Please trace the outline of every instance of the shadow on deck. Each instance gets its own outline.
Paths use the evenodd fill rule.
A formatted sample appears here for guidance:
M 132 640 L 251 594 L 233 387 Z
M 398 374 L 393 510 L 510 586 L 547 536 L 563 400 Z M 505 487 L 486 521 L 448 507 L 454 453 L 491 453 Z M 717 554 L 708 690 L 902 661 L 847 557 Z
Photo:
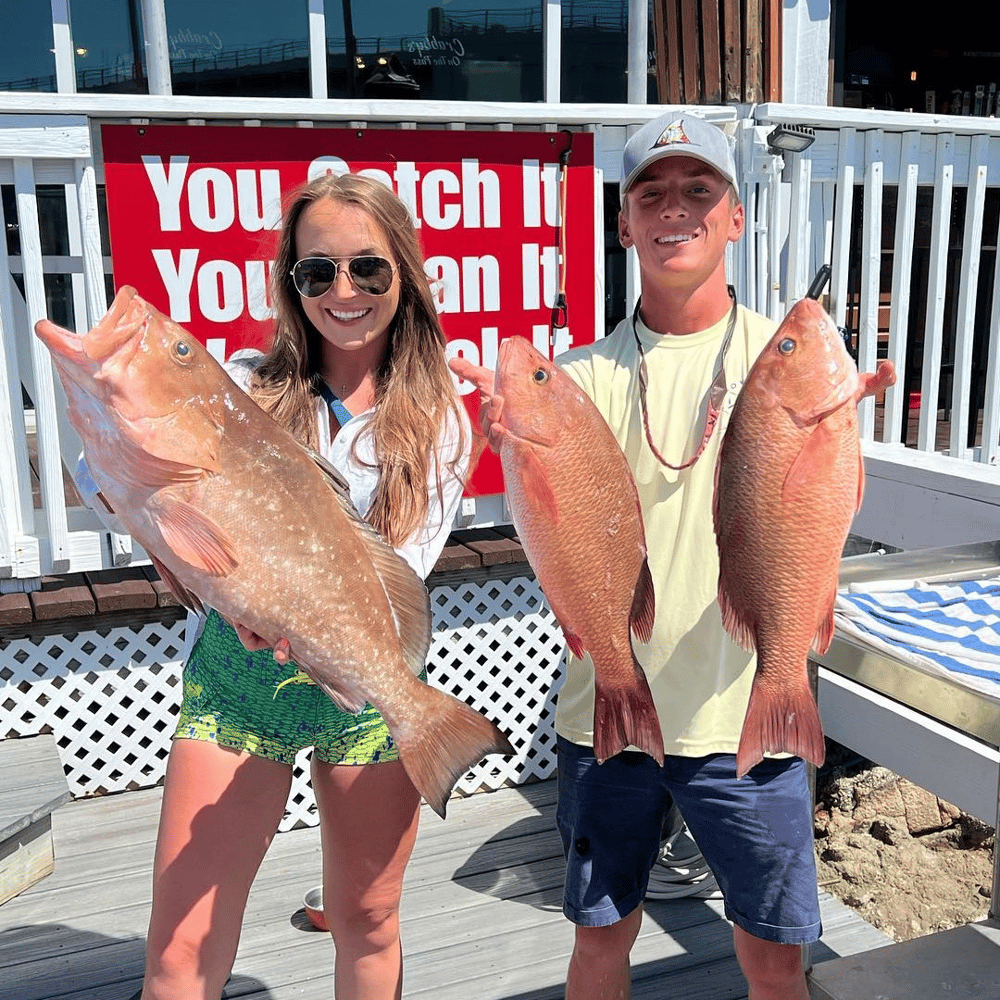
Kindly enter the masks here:
M 573 930 L 561 913 L 562 859 L 554 821 L 555 784 L 548 781 L 452 800 L 445 822 L 425 809 L 419 839 L 408 871 L 403 906 L 403 939 L 406 956 L 405 998 L 432 996 L 441 1000 L 554 1000 L 562 995 Z M 154 789 L 70 803 L 55 814 L 56 872 L 0 908 L 0 971 L 4 1000 L 129 1000 L 140 987 L 150 894 L 150 872 L 161 791 Z M 247 908 L 239 952 L 225 996 L 257 1000 L 328 1000 L 332 990 L 332 946 L 327 935 L 311 928 L 300 907 L 304 891 L 319 882 L 320 853 L 318 829 L 302 828 L 278 835 L 257 877 Z M 633 952 L 634 998 L 682 996 L 689 1000 L 745 999 L 746 988 L 733 955 L 731 931 L 717 900 L 684 899 L 648 903 L 641 934 Z M 825 937 L 811 952 L 815 962 L 883 946 L 889 940 L 827 894 L 820 894 Z

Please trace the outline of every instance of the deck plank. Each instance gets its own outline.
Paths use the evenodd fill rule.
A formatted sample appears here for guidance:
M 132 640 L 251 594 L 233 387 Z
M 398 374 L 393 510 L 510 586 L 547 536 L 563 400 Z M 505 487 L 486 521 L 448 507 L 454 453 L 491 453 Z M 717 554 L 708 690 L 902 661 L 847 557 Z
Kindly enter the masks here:
M 415 853 L 407 872 L 402 917 L 406 970 L 404 997 L 423 1000 L 557 1000 L 561 995 L 573 937 L 572 927 L 561 915 L 562 859 L 554 824 L 555 782 L 548 781 L 450 801 L 444 822 L 425 808 Z M 128 1000 L 139 987 L 150 901 L 150 874 L 161 791 L 155 789 L 69 803 L 55 814 L 56 872 L 0 908 L 0 973 L 4 1000 Z M 312 930 L 300 908 L 303 892 L 321 881 L 319 835 L 314 827 L 278 834 L 251 892 L 233 977 L 225 995 L 255 1000 L 330 1000 L 333 952 L 328 935 Z M 747 990 L 733 956 L 731 931 L 718 900 L 649 902 L 633 955 L 635 1000 L 671 995 L 693 1000 L 745 999 Z M 821 901 L 825 933 L 818 958 L 849 955 L 888 943 L 888 939 L 824 892 Z

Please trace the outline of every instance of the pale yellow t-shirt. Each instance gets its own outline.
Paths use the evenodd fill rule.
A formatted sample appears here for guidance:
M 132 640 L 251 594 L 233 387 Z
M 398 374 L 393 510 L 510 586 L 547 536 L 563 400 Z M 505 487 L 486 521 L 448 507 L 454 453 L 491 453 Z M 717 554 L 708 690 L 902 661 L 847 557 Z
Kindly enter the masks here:
M 775 323 L 739 306 L 732 340 L 725 361 L 727 391 L 714 432 L 698 462 L 681 473 L 661 465 L 646 442 L 639 399 L 639 365 L 631 318 L 623 321 L 608 338 L 560 355 L 557 362 L 596 404 L 624 451 L 635 478 L 645 522 L 648 558 L 655 589 L 655 623 L 650 643 L 644 644 L 633 637 L 633 647 L 648 679 L 661 724 L 666 753 L 690 757 L 737 750 L 756 660 L 733 642 L 723 628 L 717 599 L 718 557 L 712 519 L 714 472 L 720 446 L 736 396 L 752 363 L 774 332 Z M 648 369 L 647 401 L 652 438 L 663 458 L 677 466 L 692 456 L 703 436 L 707 397 L 729 316 L 708 330 L 686 335 L 659 335 L 637 322 Z M 581 661 L 568 652 L 567 678 L 558 696 L 556 727 L 558 734 L 580 745 L 593 746 L 594 672 L 589 655 Z

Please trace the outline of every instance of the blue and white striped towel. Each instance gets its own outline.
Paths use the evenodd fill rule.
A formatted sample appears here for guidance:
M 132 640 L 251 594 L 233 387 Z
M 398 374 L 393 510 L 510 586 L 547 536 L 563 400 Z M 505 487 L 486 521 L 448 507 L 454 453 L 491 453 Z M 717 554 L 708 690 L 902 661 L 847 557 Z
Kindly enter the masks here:
M 911 581 L 866 585 L 858 584 L 838 593 L 835 608 L 835 625 L 842 633 L 932 673 L 946 673 L 964 685 L 989 695 L 1000 704 L 1000 578 L 932 584 Z

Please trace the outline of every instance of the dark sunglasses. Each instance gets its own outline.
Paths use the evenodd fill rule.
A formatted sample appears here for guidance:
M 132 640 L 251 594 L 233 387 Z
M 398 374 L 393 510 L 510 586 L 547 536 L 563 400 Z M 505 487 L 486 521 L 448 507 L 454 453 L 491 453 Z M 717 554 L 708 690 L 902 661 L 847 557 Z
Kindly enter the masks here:
M 296 262 L 290 274 L 297 290 L 303 297 L 314 298 L 321 296 L 333 285 L 341 268 L 345 267 L 350 280 L 358 290 L 364 293 L 379 296 L 386 294 L 391 287 L 396 266 L 381 256 L 357 256 L 350 258 L 307 257 Z

